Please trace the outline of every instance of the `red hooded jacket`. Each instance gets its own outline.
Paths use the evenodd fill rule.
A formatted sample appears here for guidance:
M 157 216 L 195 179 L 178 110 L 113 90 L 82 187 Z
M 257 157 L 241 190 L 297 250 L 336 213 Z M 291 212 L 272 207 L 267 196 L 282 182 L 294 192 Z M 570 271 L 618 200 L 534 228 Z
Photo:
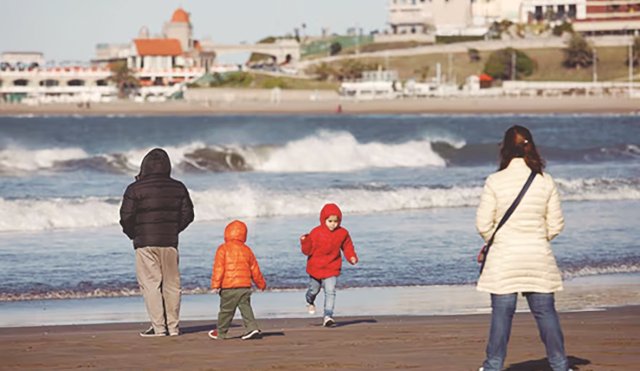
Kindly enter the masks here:
M 345 257 L 349 260 L 353 258 L 358 261 L 352 241 L 347 230 L 339 225 L 331 232 L 324 222 L 332 215 L 337 215 L 340 224 L 342 220 L 342 212 L 336 204 L 326 204 L 322 209 L 320 215 L 320 225 L 316 227 L 301 240 L 301 247 L 302 253 L 308 256 L 306 270 L 309 275 L 317 279 L 322 279 L 339 275 L 341 270 L 342 262 L 342 258 L 341 249 L 344 253 Z
M 266 289 L 266 283 L 260 269 L 257 261 L 251 249 L 245 245 L 247 234 L 247 227 L 243 222 L 236 220 L 226 226 L 224 234 L 225 242 L 219 246 L 217 250 L 213 266 L 213 271 L 211 279 L 211 289 L 246 288 L 250 288 L 253 280 L 258 288 L 262 290 Z

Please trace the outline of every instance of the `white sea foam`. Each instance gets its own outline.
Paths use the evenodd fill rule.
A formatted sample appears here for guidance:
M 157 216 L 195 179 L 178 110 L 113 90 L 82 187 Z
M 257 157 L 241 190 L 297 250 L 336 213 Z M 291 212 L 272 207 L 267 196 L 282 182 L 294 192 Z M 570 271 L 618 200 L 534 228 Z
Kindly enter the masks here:
M 223 146 L 212 146 L 200 141 L 163 147 L 169 155 L 173 167 L 179 173 L 181 164 L 188 164 L 196 168 L 207 169 L 206 162 L 217 160 L 208 158 L 198 158 L 206 164 L 202 167 L 198 159 L 194 160 L 193 155 L 197 150 L 208 149 L 218 152 L 235 153 L 243 157 L 249 169 L 267 172 L 342 172 L 373 168 L 445 166 L 445 160 L 432 150 L 431 143 L 435 141 L 444 141 L 457 148 L 464 146 L 465 142 L 443 137 L 423 138 L 402 143 L 388 144 L 378 142 L 360 143 L 351 133 L 339 131 L 321 131 L 299 140 L 290 141 L 282 146 L 245 146 L 230 144 Z M 56 165 L 66 161 L 87 159 L 91 157 L 105 159 L 114 170 L 130 172 L 138 170 L 142 160 L 153 147 L 141 147 L 118 153 L 106 153 L 90 155 L 80 148 L 58 148 L 29 150 L 16 147 L 8 147 L 0 151 L 0 173 L 26 173 L 51 169 Z
M 29 199 L 11 200 L 0 199 L 0 231 L 31 231 L 56 229 L 79 228 L 98 227 L 117 223 L 118 209 L 117 205 L 105 198 L 91 197 L 76 199 L 55 198 L 40 200 Z
M 57 163 L 65 161 L 87 158 L 88 154 L 83 149 L 77 148 L 55 148 L 31 150 L 11 146 L 0 150 L 0 170 L 19 172 L 31 172 L 50 168 Z
M 0 198 L 0 231 L 29 231 L 70 228 L 86 228 L 112 225 L 117 223 L 120 198 L 115 196 L 110 198 L 104 197 L 29 199 L 7 200 Z M 326 189 L 318 189 L 294 191 L 283 191 L 245 185 L 230 189 L 213 189 L 190 192 L 197 209 L 196 217 L 198 221 L 222 220 L 243 217 L 265 217 L 295 215 L 315 215 L 320 204 L 326 201 Z M 364 186 L 360 188 L 336 188 L 331 190 L 331 200 L 341 205 L 346 213 L 369 213 L 417 209 L 477 206 L 482 187 L 466 187 L 462 186 L 449 188 Z M 626 179 L 614 179 L 594 181 L 589 179 L 568 180 L 556 179 L 561 186 L 561 193 L 563 200 L 575 201 L 640 199 L 640 185 Z
M 276 148 L 262 157 L 245 153 L 245 157 L 252 168 L 267 172 L 340 172 L 351 171 L 374 167 L 386 168 L 397 167 L 445 166 L 445 161 L 432 150 L 430 140 L 426 139 L 412 141 L 396 144 L 386 144 L 377 142 L 361 143 L 349 132 L 320 131 L 315 134 L 299 140 L 292 141 L 281 147 Z

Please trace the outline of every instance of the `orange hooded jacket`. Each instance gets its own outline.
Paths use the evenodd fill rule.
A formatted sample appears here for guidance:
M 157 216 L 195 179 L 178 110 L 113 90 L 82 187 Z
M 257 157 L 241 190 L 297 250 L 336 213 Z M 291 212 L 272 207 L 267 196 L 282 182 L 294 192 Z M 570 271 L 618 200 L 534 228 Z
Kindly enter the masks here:
M 243 222 L 236 220 L 226 226 L 224 234 L 225 243 L 219 246 L 216 252 L 211 280 L 211 289 L 250 288 L 252 279 L 258 288 L 262 290 L 266 289 L 266 283 L 260 269 L 257 261 L 251 249 L 245 245 L 247 234 L 247 227 Z
M 339 224 L 337 228 L 331 232 L 325 223 L 326 219 L 333 215 L 337 216 L 341 224 L 342 218 L 342 212 L 336 204 L 325 204 L 321 211 L 320 218 L 320 225 L 314 228 L 301 242 L 301 250 L 304 255 L 308 256 L 306 270 L 309 275 L 317 279 L 323 279 L 334 276 L 340 275 L 342 264 L 342 251 L 348 260 L 355 258 L 356 263 L 358 260 L 353 244 L 348 231 Z

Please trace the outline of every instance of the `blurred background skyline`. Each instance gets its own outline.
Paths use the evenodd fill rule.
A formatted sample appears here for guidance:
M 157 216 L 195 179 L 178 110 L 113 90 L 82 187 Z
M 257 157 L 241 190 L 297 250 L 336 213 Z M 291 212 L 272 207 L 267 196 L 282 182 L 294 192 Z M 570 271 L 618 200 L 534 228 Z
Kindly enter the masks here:
M 180 7 L 190 13 L 195 39 L 209 39 L 219 44 L 254 43 L 267 36 L 282 36 L 293 33 L 296 27 L 302 35 L 320 35 L 324 27 L 329 33 L 345 33 L 348 28 L 362 29 L 363 33 L 384 29 L 387 15 L 387 0 L 326 0 L 321 2 L 308 0 L 250 0 L 230 2 L 203 0 L 160 1 L 150 0 L 111 0 L 107 1 L 65 0 L 23 0 L 2 2 L 0 14 L 0 51 L 29 51 L 42 52 L 47 60 L 64 61 L 87 61 L 94 57 L 96 44 L 103 43 L 127 43 L 137 36 L 142 27 L 146 26 L 152 35 L 160 34 L 164 23 L 170 20 L 173 12 Z

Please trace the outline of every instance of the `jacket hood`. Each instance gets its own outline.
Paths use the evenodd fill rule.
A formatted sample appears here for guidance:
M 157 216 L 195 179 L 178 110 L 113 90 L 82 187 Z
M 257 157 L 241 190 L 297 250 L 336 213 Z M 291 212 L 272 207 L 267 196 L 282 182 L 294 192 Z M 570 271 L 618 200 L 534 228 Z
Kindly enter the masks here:
M 139 174 L 136 178 L 141 179 L 147 176 L 152 175 L 160 175 L 164 176 L 169 177 L 171 172 L 171 165 L 169 157 L 167 153 L 163 149 L 155 148 L 146 154 L 142 161 Z
M 338 217 L 339 223 L 338 221 L 338 226 L 340 226 L 342 219 L 342 213 L 338 205 L 332 203 L 330 204 L 325 204 L 322 209 L 320 215 L 320 224 L 325 227 L 326 227 L 325 223 L 326 219 L 330 217 L 331 215 L 335 215 Z
M 247 226 L 243 222 L 238 220 L 234 220 L 226 226 L 224 233 L 224 239 L 226 243 L 233 240 L 239 241 L 245 244 L 247 236 Z

